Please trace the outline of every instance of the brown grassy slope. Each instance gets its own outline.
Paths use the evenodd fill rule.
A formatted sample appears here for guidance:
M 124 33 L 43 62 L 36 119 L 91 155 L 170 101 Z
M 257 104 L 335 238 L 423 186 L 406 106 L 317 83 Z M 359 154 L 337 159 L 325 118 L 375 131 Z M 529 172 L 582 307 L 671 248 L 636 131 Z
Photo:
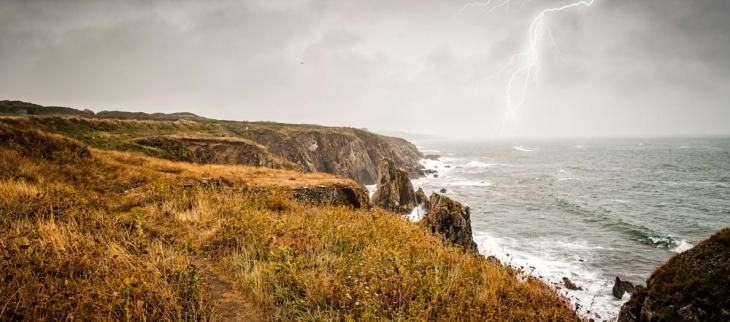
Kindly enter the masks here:
M 280 320 L 425 320 L 568 321 L 578 320 L 568 306 L 544 284 L 533 280 L 522 282 L 509 270 L 489 263 L 475 255 L 464 253 L 396 215 L 388 212 L 304 205 L 287 198 L 286 190 L 303 185 L 351 182 L 326 175 L 230 166 L 202 166 L 159 160 L 134 154 L 94 150 L 65 138 L 36 131 L 0 126 L 0 231 L 0 320 L 24 318 L 28 320 L 218 320 L 229 316 L 219 303 L 236 303 L 219 298 L 214 271 L 249 305 L 240 308 L 259 310 L 246 318 Z M 204 185 L 200 178 L 223 178 L 225 185 Z
M 95 148 L 109 150 L 142 152 L 147 155 L 171 160 L 204 163 L 228 163 L 233 159 L 252 165 L 261 165 L 260 159 L 267 159 L 262 164 L 276 168 L 297 168 L 312 172 L 326 172 L 354 179 L 363 184 L 373 183 L 377 173 L 377 162 L 384 157 L 394 160 L 398 166 L 404 167 L 412 174 L 420 173 L 419 167 L 420 153 L 414 145 L 402 139 L 378 135 L 363 130 L 343 127 L 328 127 L 313 125 L 284 124 L 264 122 L 243 122 L 200 119 L 192 120 L 111 119 L 88 117 L 32 116 L 0 116 L 0 123 L 23 128 L 34 128 L 71 137 Z M 160 137 L 169 139 L 177 137 L 197 140 L 196 145 L 178 141 L 173 144 L 143 144 Z M 234 147 L 226 142 L 243 140 L 265 147 L 265 152 L 250 145 L 246 148 Z M 216 150 L 224 154 L 234 154 L 235 158 L 213 159 L 208 151 Z M 213 142 L 201 150 L 200 145 L 206 142 Z M 202 159 L 195 156 L 202 152 Z
M 689 250 L 674 256 L 655 270 L 647 281 L 647 288 L 643 288 L 633 294 L 630 300 L 621 311 L 629 310 L 631 314 L 638 319 L 665 321 L 727 321 L 730 317 L 730 228 L 725 228 L 708 238 Z

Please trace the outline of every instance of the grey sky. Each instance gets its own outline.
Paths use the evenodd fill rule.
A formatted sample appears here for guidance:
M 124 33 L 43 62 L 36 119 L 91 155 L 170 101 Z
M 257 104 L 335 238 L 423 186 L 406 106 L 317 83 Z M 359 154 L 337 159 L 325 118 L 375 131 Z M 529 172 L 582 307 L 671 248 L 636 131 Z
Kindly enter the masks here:
M 214 118 L 328 124 L 432 134 L 449 137 L 493 137 L 503 114 L 508 73 L 499 73 L 512 54 L 522 50 L 528 26 L 536 11 L 573 0 L 515 0 L 513 4 L 493 10 L 477 6 L 460 11 L 466 1 L 440 0 L 387 0 L 133 1 L 0 1 L 0 99 L 18 99 L 49 105 L 157 112 L 188 111 Z M 730 134 L 730 0 L 597 0 L 592 8 L 578 8 L 547 18 L 553 40 L 544 43 L 539 75 L 531 87 L 526 103 L 506 128 L 505 135 L 535 137 L 574 136 Z

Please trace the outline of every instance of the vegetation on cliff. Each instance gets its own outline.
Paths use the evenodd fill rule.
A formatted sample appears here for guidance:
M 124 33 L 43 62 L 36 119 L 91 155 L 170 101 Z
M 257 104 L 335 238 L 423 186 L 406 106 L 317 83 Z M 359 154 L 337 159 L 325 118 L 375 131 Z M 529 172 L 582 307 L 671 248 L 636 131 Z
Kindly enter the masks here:
M 619 322 L 656 321 L 730 321 L 730 228 L 726 228 L 691 249 L 675 256 L 655 270 L 647 281 L 647 287 L 637 287 L 629 301 L 622 308 L 619 318 Z
M 31 115 L 22 117 L 5 116 L 0 118 L 0 122 L 20 127 L 41 129 L 48 132 L 70 136 L 92 147 L 103 149 L 141 152 L 151 156 L 169 159 L 195 162 L 227 164 L 235 160 L 244 165 L 269 165 L 279 168 L 289 168 L 293 166 L 308 172 L 326 172 L 353 179 L 362 184 L 373 184 L 376 178 L 378 162 L 385 156 L 414 175 L 420 175 L 420 153 L 414 145 L 405 140 L 376 134 L 360 129 L 311 125 L 226 121 L 208 119 L 188 113 L 156 114 L 121 112 L 102 112 L 96 113 L 68 108 L 46 107 L 18 101 L 0 101 L 0 114 Z M 207 150 L 224 149 L 230 158 L 205 157 Z M 244 142 L 232 148 L 231 141 Z M 196 158 L 195 153 L 200 153 L 204 158 Z
M 347 187 L 362 194 L 357 183 L 328 175 L 230 165 L 200 165 L 156 159 L 137 153 L 100 150 L 73 139 L 35 129 L 17 127 L 0 123 L 0 230 L 0 319 L 53 320 L 276 320 L 417 320 L 570 321 L 579 320 L 564 300 L 539 281 L 520 279 L 512 270 L 485 261 L 481 256 L 445 244 L 441 238 L 393 213 L 347 204 L 314 204 L 307 198 L 296 199 L 295 191 L 308 188 Z

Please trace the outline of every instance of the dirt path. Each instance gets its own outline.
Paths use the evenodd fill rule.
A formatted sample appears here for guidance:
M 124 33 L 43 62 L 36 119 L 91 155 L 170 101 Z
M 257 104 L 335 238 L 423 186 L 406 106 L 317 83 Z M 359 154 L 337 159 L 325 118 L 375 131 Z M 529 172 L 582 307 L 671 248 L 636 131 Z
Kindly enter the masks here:
M 198 259 L 197 264 L 206 280 L 209 284 L 211 297 L 216 301 L 216 310 L 215 321 L 267 321 L 266 315 L 262 312 L 253 304 L 244 297 L 215 265 L 208 259 Z

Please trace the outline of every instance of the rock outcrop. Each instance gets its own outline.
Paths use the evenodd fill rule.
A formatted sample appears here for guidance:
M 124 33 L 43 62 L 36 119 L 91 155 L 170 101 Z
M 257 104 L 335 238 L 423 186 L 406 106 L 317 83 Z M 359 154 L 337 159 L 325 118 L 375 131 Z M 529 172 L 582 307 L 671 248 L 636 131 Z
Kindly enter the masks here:
M 675 256 L 655 271 L 647 281 L 647 287 L 637 287 L 631 298 L 620 310 L 618 322 L 680 321 L 730 321 L 730 228 L 726 228 L 689 250 Z
M 430 207 L 430 203 L 428 198 L 422 188 L 419 187 L 416 192 L 416 202 L 417 206 L 421 207 L 427 211 Z
M 392 160 L 385 158 L 380 161 L 378 171 L 378 179 L 376 183 L 376 190 L 372 198 L 373 204 L 384 209 L 400 213 L 409 213 L 417 206 L 417 197 L 407 173 L 404 169 L 398 168 Z
M 228 164 L 247 165 L 280 169 L 302 170 L 298 165 L 282 159 L 272 154 L 264 147 L 244 139 L 212 139 L 169 137 L 149 137 L 136 140 L 136 144 L 152 147 L 160 150 L 167 159 L 204 164 Z
M 578 286 L 567 277 L 563 277 L 562 280 L 564 285 L 566 289 L 571 290 L 582 290 L 582 288 Z
M 613 296 L 617 299 L 621 299 L 625 293 L 629 293 L 630 294 L 633 292 L 635 288 L 634 284 L 628 281 L 624 281 L 622 280 L 618 277 L 616 277 L 612 291 Z
M 346 206 L 354 208 L 369 208 L 368 195 L 365 189 L 358 186 L 337 185 L 331 186 L 319 185 L 321 186 L 303 187 L 294 188 L 292 191 L 293 198 L 310 205 L 319 206 Z
M 312 126 L 296 126 L 279 124 L 266 126 L 261 126 L 257 124 L 251 124 L 243 129 L 232 129 L 239 135 L 250 140 L 267 147 L 268 151 L 284 159 L 301 166 L 304 171 L 331 173 L 352 179 L 361 184 L 366 185 L 375 183 L 378 175 L 378 163 L 383 157 L 394 161 L 395 165 L 404 169 L 413 177 L 422 176 L 423 172 L 419 163 L 422 155 L 413 144 L 403 139 L 378 135 L 364 130 L 348 128 L 331 128 Z
M 156 151 L 145 146 L 168 142 L 135 142 L 141 139 L 145 140 L 151 134 L 184 137 L 197 140 L 195 148 L 205 157 L 206 151 L 221 147 L 200 147 L 204 144 L 219 145 L 217 141 L 238 140 L 245 141 L 263 157 L 265 153 L 251 145 L 263 148 L 266 153 L 293 164 L 304 172 L 324 172 L 352 179 L 363 185 L 374 184 L 377 177 L 378 162 L 383 158 L 389 158 L 399 167 L 404 168 L 412 178 L 423 176 L 423 168 L 419 163 L 423 156 L 413 144 L 403 139 L 380 135 L 361 129 L 312 125 L 230 121 L 209 119 L 189 113 L 155 114 L 113 111 L 97 113 L 64 107 L 52 107 L 17 101 L 0 101 L 0 114 L 23 115 L 43 115 L 60 117 L 29 118 L 25 121 L 52 133 L 69 134 L 95 148 L 134 150 L 145 152 L 155 157 L 168 157 L 168 153 L 148 153 Z M 261 163 L 276 166 L 276 162 L 272 163 L 265 157 Z M 250 157 L 243 157 L 244 164 L 250 164 Z M 209 163 L 218 163 L 216 158 L 208 158 Z M 180 149 L 173 146 L 163 148 Z M 231 159 L 224 160 L 227 165 Z M 191 146 L 187 142 L 185 149 Z M 191 159 L 195 157 L 182 155 Z M 173 160 L 187 161 L 178 158 Z
M 460 203 L 449 198 L 432 192 L 429 200 L 430 206 L 429 210 L 422 221 L 425 226 L 433 233 L 442 235 L 448 241 L 455 245 L 460 246 L 469 251 L 477 251 L 477 246 L 473 239 L 471 227 L 470 212 L 469 207 L 465 207 Z

